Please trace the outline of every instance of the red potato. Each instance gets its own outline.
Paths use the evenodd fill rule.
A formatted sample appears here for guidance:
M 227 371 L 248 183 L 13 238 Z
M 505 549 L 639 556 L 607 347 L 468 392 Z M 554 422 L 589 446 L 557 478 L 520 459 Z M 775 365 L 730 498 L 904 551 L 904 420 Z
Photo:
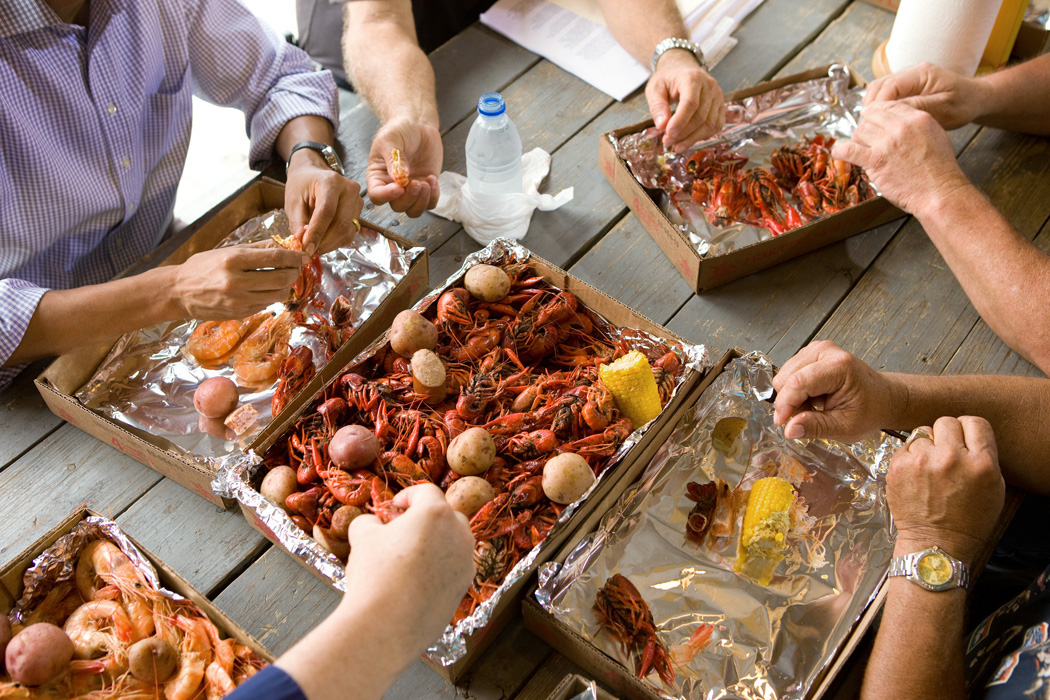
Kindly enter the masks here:
M 36 623 L 27 627 L 14 637 L 7 646 L 5 654 L 6 669 L 14 681 L 29 686 L 37 686 L 46 682 L 66 668 L 73 657 L 74 649 L 72 642 L 62 629 L 50 623 Z
M 421 349 L 433 350 L 437 343 L 438 333 L 436 326 L 413 309 L 406 309 L 398 314 L 393 321 L 388 338 L 390 345 L 394 352 L 403 357 L 410 357 L 417 351 Z
M 483 264 L 473 266 L 467 271 L 464 278 L 464 286 L 473 297 L 488 302 L 496 302 L 506 296 L 510 289 L 511 284 L 510 279 L 506 272 L 499 267 Z
M 212 418 L 202 415 L 198 415 L 198 431 L 209 434 L 223 440 L 230 441 L 236 440 L 236 435 L 225 424 L 222 418 Z
M 472 476 L 481 474 L 488 470 L 494 462 L 496 451 L 493 439 L 485 429 L 480 427 L 474 427 L 465 431 L 451 441 L 447 450 L 447 464 L 456 473 L 462 476 Z
M 577 454 L 567 452 L 555 456 L 548 460 L 544 466 L 541 484 L 545 495 L 552 501 L 559 504 L 569 504 L 574 502 L 582 496 L 594 482 L 596 478 L 590 466 L 584 458 Z
M 349 470 L 365 468 L 373 462 L 379 455 L 381 446 L 379 440 L 372 431 L 362 425 L 348 425 L 339 429 L 332 438 L 328 446 L 329 456 L 334 463 L 341 468 Z
M 12 630 L 10 622 L 6 615 L 0 615 L 0 668 L 3 668 L 5 650 L 12 637 Z
M 196 410 L 203 416 L 211 418 L 223 418 L 232 412 L 237 405 L 239 398 L 236 384 L 227 377 L 212 377 L 200 383 L 194 393 L 193 399 Z
M 260 488 L 261 495 L 287 511 L 286 498 L 299 489 L 296 477 L 296 471 L 287 465 L 280 465 L 270 470 L 263 479 Z

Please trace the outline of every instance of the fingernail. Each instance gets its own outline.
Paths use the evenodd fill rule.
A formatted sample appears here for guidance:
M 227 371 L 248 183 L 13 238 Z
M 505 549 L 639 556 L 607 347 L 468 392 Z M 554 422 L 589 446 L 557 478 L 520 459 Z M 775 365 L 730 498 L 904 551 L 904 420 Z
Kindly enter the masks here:
M 312 256 L 311 254 L 304 254 L 301 259 L 301 263 L 304 265 L 309 263 Z
M 805 437 L 805 429 L 803 425 L 797 423 L 789 426 L 785 429 L 785 437 L 789 439 L 800 439 Z

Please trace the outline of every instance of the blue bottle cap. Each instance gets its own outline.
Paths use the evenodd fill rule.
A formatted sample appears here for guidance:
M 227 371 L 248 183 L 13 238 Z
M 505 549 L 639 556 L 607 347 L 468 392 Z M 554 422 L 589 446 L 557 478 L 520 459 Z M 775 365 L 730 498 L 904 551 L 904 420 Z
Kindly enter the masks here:
M 481 115 L 492 117 L 502 115 L 506 110 L 506 105 L 500 93 L 496 92 L 489 92 L 484 94 L 479 98 L 478 105 L 478 111 Z

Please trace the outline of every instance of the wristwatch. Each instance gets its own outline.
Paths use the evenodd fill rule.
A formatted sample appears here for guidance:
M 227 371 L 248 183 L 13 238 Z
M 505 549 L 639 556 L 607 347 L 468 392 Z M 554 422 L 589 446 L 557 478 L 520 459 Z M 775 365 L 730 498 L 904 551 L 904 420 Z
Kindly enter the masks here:
M 708 67 L 703 53 L 700 44 L 684 39 L 677 37 L 669 37 L 659 42 L 655 48 L 651 58 L 651 70 L 655 73 L 658 60 L 662 54 L 671 49 L 684 49 L 693 53 L 702 69 L 707 71 Z
M 942 591 L 954 588 L 966 588 L 969 583 L 970 574 L 965 564 L 949 555 L 938 547 L 935 546 L 924 550 L 896 557 L 891 560 L 887 577 L 902 576 L 929 591 Z
M 346 175 L 334 149 L 330 146 L 319 142 L 311 141 L 302 141 L 293 146 L 289 154 L 288 163 L 286 163 L 286 169 L 290 164 L 290 160 L 293 154 L 300 149 L 307 148 L 314 150 L 321 154 L 331 169 L 342 175 Z

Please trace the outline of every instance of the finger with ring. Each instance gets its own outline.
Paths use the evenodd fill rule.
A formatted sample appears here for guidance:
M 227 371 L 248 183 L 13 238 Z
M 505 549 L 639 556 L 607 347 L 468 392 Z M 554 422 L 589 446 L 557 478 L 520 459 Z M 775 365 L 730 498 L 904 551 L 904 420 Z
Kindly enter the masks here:
M 928 439 L 933 443 L 933 436 L 929 429 L 920 427 L 911 432 L 911 433 L 904 443 L 904 447 L 907 447 L 917 440 L 922 439 Z

